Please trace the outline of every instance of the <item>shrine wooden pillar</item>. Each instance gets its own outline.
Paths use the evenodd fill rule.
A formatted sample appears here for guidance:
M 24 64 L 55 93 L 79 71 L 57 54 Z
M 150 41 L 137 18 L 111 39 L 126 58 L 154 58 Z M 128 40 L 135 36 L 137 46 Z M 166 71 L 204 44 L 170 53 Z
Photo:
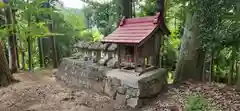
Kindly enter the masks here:
M 134 58 L 135 70 L 135 72 L 138 66 L 138 54 L 139 56 L 138 49 L 138 45 L 134 45 Z
M 121 47 L 122 46 L 118 45 L 117 52 L 118 60 L 118 64 L 119 68 L 121 68 L 120 64 L 121 66 L 121 53 L 120 49 L 121 51 Z
M 154 35 L 155 37 L 155 44 L 154 48 L 155 50 L 154 55 L 152 61 L 152 62 L 156 67 L 161 68 L 161 52 L 162 54 L 161 50 L 162 40 L 163 42 L 162 38 L 164 37 L 162 37 L 160 32 L 158 32 Z

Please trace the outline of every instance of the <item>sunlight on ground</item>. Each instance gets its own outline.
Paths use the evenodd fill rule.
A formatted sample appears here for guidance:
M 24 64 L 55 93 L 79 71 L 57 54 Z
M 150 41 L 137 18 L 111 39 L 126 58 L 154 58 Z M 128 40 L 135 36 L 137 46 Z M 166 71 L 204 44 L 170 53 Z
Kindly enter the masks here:
M 168 79 L 168 84 L 172 84 L 174 80 L 173 79 L 173 72 L 168 72 L 168 76 L 167 81 Z

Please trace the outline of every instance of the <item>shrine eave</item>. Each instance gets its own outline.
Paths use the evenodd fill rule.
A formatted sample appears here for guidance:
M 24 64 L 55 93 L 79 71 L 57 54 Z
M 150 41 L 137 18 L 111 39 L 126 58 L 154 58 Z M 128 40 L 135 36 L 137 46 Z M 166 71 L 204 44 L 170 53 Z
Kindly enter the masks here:
M 118 28 L 113 32 L 107 36 L 101 41 L 104 43 L 108 43 L 125 44 L 138 44 L 140 43 L 155 33 L 158 28 L 159 30 L 160 22 L 161 24 L 160 17 L 160 13 L 158 13 L 154 16 L 150 16 L 137 18 L 123 19 L 120 24 Z

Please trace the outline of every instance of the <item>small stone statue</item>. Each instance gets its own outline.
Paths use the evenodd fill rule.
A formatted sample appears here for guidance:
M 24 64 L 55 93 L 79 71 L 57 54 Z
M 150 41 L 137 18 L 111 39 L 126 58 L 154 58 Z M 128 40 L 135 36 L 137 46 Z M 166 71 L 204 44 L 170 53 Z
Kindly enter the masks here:
M 97 57 L 93 57 L 92 59 L 93 63 L 97 63 L 98 62 L 96 58 Z
M 141 67 L 137 67 L 136 70 L 136 72 L 141 73 L 143 70 L 143 68 Z
M 82 60 L 87 61 L 90 59 L 86 56 L 82 57 L 85 59 Z
M 113 58 L 111 59 L 107 62 L 107 67 L 115 69 L 118 67 L 118 60 Z

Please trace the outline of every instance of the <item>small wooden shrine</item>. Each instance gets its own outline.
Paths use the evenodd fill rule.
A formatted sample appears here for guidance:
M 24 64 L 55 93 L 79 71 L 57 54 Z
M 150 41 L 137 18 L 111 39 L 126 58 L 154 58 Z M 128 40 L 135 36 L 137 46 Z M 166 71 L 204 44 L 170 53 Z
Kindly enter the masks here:
M 122 19 L 122 20 L 118 28 L 112 33 L 106 37 L 101 41 L 104 43 L 114 43 L 118 45 L 117 53 L 118 55 L 118 61 L 119 67 L 120 69 L 131 70 L 135 70 L 135 72 L 143 73 L 147 71 L 161 67 L 159 63 L 160 61 L 160 50 L 162 43 L 163 45 L 163 40 L 164 30 L 161 25 L 160 13 L 158 13 L 154 16 L 151 16 L 138 18 Z

